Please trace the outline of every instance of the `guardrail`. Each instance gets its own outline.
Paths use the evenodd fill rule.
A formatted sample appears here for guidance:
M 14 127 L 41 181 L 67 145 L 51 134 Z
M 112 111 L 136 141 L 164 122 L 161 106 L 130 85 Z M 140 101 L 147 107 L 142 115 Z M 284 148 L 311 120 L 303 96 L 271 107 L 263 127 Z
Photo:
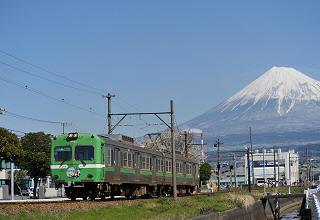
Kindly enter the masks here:
M 310 199 L 312 201 L 312 205 L 311 209 L 312 219 L 319 220 L 320 220 L 320 196 L 319 194 L 320 190 L 320 186 L 316 187 L 318 188 L 313 189 L 309 189 L 305 190 L 306 199 L 305 208 L 308 209 Z

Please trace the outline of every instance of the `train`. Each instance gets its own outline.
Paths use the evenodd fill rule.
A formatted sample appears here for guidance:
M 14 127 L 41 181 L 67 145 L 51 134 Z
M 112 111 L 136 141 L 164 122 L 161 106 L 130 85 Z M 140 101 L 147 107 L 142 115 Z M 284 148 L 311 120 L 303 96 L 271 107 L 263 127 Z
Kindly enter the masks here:
M 124 196 L 127 198 L 146 197 L 161 196 L 169 196 L 173 194 L 172 179 L 172 157 L 171 153 L 165 153 L 140 147 L 134 143 L 133 138 L 123 135 L 99 135 L 87 133 L 69 133 L 54 137 L 51 144 L 51 160 L 50 167 L 52 180 L 56 183 L 56 188 L 64 187 L 66 196 L 72 200 L 79 198 L 92 200 L 99 198 L 103 200 L 107 198 L 113 198 L 116 196 Z M 192 194 L 198 186 L 199 182 L 199 166 L 196 160 L 176 154 L 176 173 L 177 191 L 178 195 Z

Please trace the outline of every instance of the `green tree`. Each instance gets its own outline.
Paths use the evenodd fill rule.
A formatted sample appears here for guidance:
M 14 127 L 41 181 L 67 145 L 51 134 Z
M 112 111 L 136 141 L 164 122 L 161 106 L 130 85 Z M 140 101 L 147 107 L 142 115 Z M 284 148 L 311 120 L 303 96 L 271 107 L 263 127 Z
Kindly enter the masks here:
M 37 187 L 39 178 L 45 178 L 49 174 L 50 166 L 49 167 L 50 161 L 50 144 L 51 140 L 50 135 L 43 132 L 38 132 L 36 133 L 29 133 L 25 135 L 25 136 L 21 138 L 21 148 L 22 150 L 21 155 L 17 161 L 18 167 L 23 170 L 26 170 L 29 177 L 34 179 L 34 185 L 33 194 L 36 198 Z
M 4 128 L 0 128 L 0 160 L 10 161 L 14 161 L 13 162 L 18 158 L 20 151 L 20 146 L 19 141 L 17 137 L 14 133 L 9 132 L 8 130 Z
M 210 179 L 211 175 L 211 170 L 212 168 L 210 164 L 208 163 L 204 163 L 200 165 L 200 171 L 199 169 L 200 177 L 200 181 L 208 181 Z

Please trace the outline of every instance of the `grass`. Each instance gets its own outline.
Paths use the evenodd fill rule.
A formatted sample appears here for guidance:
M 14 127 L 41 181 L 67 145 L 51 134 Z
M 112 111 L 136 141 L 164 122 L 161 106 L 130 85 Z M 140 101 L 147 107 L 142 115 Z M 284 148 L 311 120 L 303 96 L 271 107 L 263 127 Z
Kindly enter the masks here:
M 282 186 L 278 187 L 267 187 L 266 189 L 266 193 L 269 194 L 276 194 L 278 191 L 281 194 L 288 194 L 289 192 L 288 187 L 286 186 Z M 257 199 L 261 197 L 262 197 L 263 193 L 263 187 L 257 187 L 259 188 L 254 188 L 252 191 L 252 195 Z M 291 194 L 299 194 L 304 193 L 304 187 L 292 186 L 291 189 Z
M 71 211 L 63 213 L 56 212 L 52 213 L 42 212 L 39 210 L 34 210 L 28 213 L 21 213 L 11 216 L 0 214 L 0 219 L 43 219 L 47 220 L 56 219 L 90 219 L 115 219 L 124 220 L 147 219 L 167 219 L 171 217 L 176 217 L 176 219 L 184 219 L 214 211 L 220 212 L 234 208 L 243 205 L 236 199 L 232 199 L 232 197 L 225 193 L 218 193 L 212 196 L 196 196 L 179 198 L 175 201 L 171 198 L 163 198 L 148 200 L 142 200 L 133 206 L 126 205 L 104 208 L 92 209 L 88 211 Z

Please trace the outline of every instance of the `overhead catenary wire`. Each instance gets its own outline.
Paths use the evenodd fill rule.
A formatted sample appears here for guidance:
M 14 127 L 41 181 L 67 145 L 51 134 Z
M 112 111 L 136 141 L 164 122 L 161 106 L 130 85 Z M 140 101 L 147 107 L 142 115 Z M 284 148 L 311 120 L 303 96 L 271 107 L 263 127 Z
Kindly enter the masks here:
M 6 82 L 6 83 L 14 85 L 18 87 L 23 88 L 33 93 L 44 97 L 48 99 L 63 103 L 72 107 L 75 108 L 82 110 L 100 117 L 104 117 L 104 115 L 92 110 L 92 108 L 87 109 L 82 107 L 66 101 L 64 98 L 60 99 L 47 94 L 43 92 L 32 88 L 27 85 L 5 78 L 0 76 L 0 80 Z
M 11 112 L 8 111 L 2 108 L 0 108 L 0 111 L 5 113 L 5 115 L 26 120 L 38 122 L 52 124 L 60 124 L 60 125 L 64 123 L 66 123 L 68 122 L 52 121 L 40 119 L 35 118 L 23 115 L 18 114 Z
M 7 63 L 0 60 L 0 62 L 1 64 L 6 66 L 12 69 L 22 72 L 26 74 L 49 82 L 66 88 L 76 90 L 82 92 L 95 94 L 100 95 L 100 93 L 96 92 L 90 90 L 77 87 L 70 85 L 54 80 L 48 78 L 32 72 L 28 71 L 25 70 L 15 66 Z
M 96 87 L 94 87 L 85 83 L 75 80 L 65 76 L 64 75 L 50 70 L 39 65 L 37 65 L 28 61 L 17 56 L 0 49 L 0 53 L 1 53 L 14 59 L 21 62 L 33 67 L 34 68 L 38 69 L 50 74 L 64 79 L 75 84 L 81 85 L 81 86 L 96 92 L 104 93 L 105 91 Z
M 0 61 L 0 63 L 18 71 L 23 72 L 34 77 L 65 87 L 84 92 L 89 92 L 93 94 L 100 94 L 105 92 L 103 89 L 91 86 L 91 85 L 75 80 L 65 76 L 63 74 L 52 71 L 46 68 L 39 65 L 33 63 L 27 60 L 0 49 L 0 53 L 1 53 L 15 60 L 28 65 L 34 68 L 63 79 L 83 87 L 84 88 L 73 86 L 54 80 L 48 78 L 20 68 L 10 64 Z M 74 107 L 88 112 L 93 113 L 102 117 L 106 117 L 105 116 L 94 111 L 86 109 L 68 102 L 63 99 L 58 99 L 42 92 L 31 88 L 24 85 L 15 85 L 20 87 L 25 86 L 29 91 L 56 101 L 62 102 L 69 105 Z M 141 110 L 124 99 L 118 96 L 119 100 L 134 109 L 141 111 Z M 149 123 L 145 120 L 140 118 L 143 122 L 144 120 L 146 127 L 156 124 Z M 2 79 L 4 78 L 0 79 L 9 83 L 8 80 Z M 116 105 L 120 106 L 118 102 Z M 122 107 L 120 108 L 126 109 Z

